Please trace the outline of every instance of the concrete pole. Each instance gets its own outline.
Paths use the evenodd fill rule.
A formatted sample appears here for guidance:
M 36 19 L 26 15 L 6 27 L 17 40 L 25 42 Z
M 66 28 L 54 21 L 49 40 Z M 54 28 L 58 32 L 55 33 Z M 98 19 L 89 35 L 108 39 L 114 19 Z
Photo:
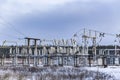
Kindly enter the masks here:
M 4 66 L 4 53 L 1 58 L 1 66 Z
M 27 49 L 27 55 L 28 53 L 27 62 L 30 67 L 30 39 L 26 39 L 28 40 L 27 43 L 28 48 Z
M 17 46 L 16 45 L 14 50 L 16 51 L 13 53 L 13 65 L 16 66 L 17 64 Z
M 97 62 L 96 59 L 96 37 L 93 37 L 93 49 L 94 61 L 94 65 L 98 64 L 95 62 Z
M 9 52 L 12 56 L 12 48 L 10 46 Z M 11 55 L 10 58 L 12 61 Z
M 83 33 L 85 34 L 82 36 L 83 40 L 83 55 L 88 55 L 88 47 L 87 49 L 88 45 L 87 47 L 88 42 L 87 44 L 87 38 L 89 38 L 89 35 L 86 34 L 86 30 L 84 29 Z M 84 57 L 85 61 L 84 65 L 87 65 L 88 61 L 87 62 L 87 58 Z
M 117 44 L 117 40 L 113 41 L 115 42 L 115 54 L 113 55 L 117 56 Z M 115 64 L 118 65 L 119 65 L 119 58 L 117 57 L 115 59 Z
M 17 65 L 18 61 L 17 57 L 18 49 L 16 45 L 15 50 L 15 65 Z
M 35 50 L 34 51 L 34 66 L 37 66 L 37 41 L 38 40 L 34 39 Z
M 11 51 L 13 52 L 13 57 L 12 55 L 13 60 L 12 61 L 14 67 L 15 65 L 15 59 L 16 55 L 16 51 L 14 52 L 15 51 Z M 12 50 L 14 50 L 13 48 Z

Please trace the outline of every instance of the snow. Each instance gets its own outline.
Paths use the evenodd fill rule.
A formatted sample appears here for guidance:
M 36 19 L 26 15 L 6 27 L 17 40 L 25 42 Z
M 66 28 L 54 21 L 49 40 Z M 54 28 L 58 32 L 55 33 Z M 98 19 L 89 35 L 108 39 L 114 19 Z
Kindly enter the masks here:
M 7 79 L 8 80 L 20 80 L 18 79 L 23 80 L 42 80 L 40 79 L 47 80 L 54 80 L 52 79 L 57 80 L 97 80 L 95 79 L 104 80 L 120 80 L 119 77 L 120 79 L 119 75 L 120 77 L 120 67 L 118 67 L 112 66 L 107 68 L 97 67 L 74 67 L 70 66 L 56 67 L 43 67 L 41 66 L 38 70 L 38 71 L 33 73 L 32 71 L 32 73 L 27 71 L 22 71 L 20 70 L 19 72 L 19 70 L 15 72 L 11 70 L 0 70 L 0 77 L 5 80 Z M 99 75 L 97 77 L 97 73 L 99 70 L 99 74 L 98 72 Z
M 120 67 L 118 66 L 110 66 L 106 68 L 98 67 L 86 67 L 84 68 L 90 71 L 93 71 L 107 74 L 114 77 L 115 80 L 120 80 Z

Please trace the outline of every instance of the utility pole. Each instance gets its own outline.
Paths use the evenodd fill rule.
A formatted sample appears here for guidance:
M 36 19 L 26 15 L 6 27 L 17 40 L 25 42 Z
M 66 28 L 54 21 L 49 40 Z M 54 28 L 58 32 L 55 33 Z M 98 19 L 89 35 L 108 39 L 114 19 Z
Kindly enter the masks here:
M 27 62 L 30 67 L 30 38 L 28 38 L 27 41 L 27 47 L 28 45 L 27 50 L 28 55 Z

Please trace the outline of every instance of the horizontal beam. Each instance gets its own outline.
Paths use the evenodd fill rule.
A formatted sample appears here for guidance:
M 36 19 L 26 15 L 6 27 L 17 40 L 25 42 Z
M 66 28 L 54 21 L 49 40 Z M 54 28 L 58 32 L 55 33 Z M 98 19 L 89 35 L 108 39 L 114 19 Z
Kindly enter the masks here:
M 32 38 L 26 37 L 23 39 L 35 40 L 41 40 L 37 38 Z

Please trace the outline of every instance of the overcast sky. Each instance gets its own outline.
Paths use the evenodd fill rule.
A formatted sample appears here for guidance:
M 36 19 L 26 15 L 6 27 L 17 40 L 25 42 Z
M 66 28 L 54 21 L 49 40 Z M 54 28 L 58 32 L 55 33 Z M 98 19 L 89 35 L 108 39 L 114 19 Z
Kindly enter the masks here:
M 83 28 L 87 28 L 97 30 L 104 32 L 113 33 L 120 33 L 120 1 L 118 0 L 0 0 L 0 43 L 4 40 L 15 40 L 18 38 L 23 38 L 26 36 L 41 38 L 52 39 L 59 38 L 59 39 L 63 38 L 67 39 L 72 37 L 72 35 L 78 31 Z M 11 27 L 11 23 L 13 27 L 15 28 Z

